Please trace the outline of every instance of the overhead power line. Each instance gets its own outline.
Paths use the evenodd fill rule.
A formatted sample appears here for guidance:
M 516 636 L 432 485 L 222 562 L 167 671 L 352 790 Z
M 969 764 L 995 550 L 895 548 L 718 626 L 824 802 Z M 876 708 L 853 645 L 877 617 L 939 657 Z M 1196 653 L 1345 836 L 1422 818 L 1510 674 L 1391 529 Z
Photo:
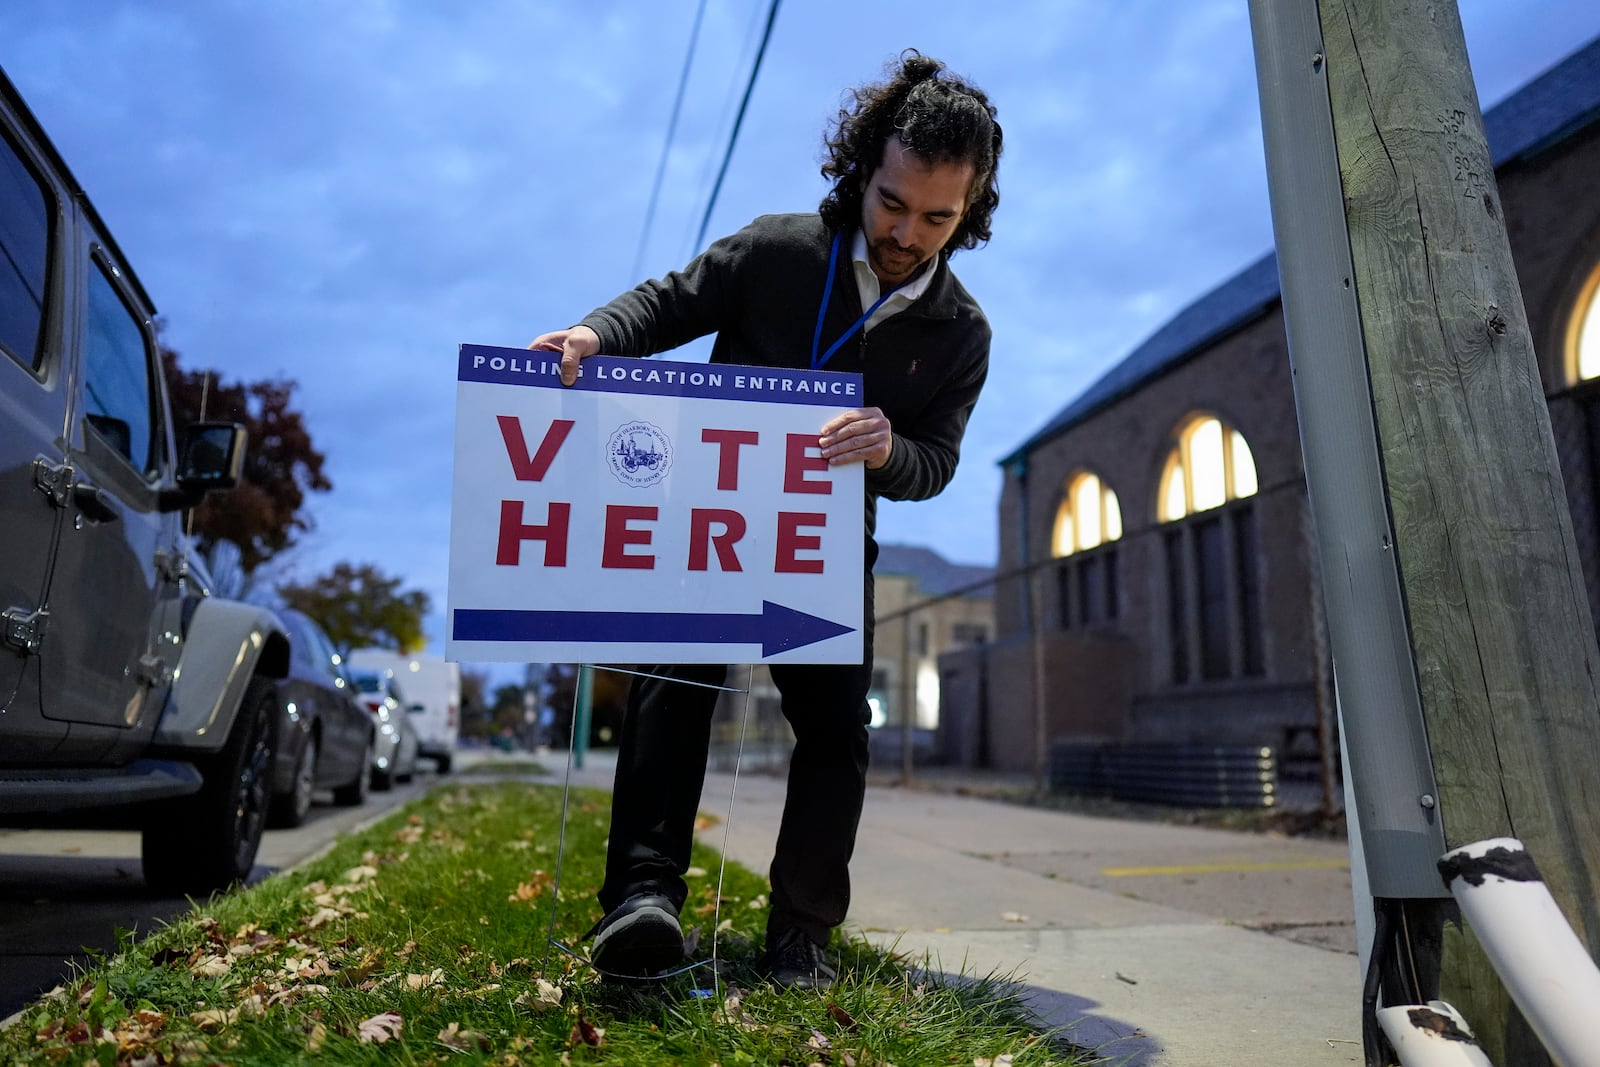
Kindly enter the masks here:
M 703 248 L 705 235 L 736 145 L 739 134 L 774 26 L 781 0 L 771 0 L 764 32 L 743 95 L 724 156 L 703 215 L 693 250 L 697 253 Z
M 642 269 L 643 260 L 678 123 L 694 58 L 701 26 L 708 0 L 699 0 L 673 107 L 641 234 L 634 264 L 630 279 L 637 280 Z

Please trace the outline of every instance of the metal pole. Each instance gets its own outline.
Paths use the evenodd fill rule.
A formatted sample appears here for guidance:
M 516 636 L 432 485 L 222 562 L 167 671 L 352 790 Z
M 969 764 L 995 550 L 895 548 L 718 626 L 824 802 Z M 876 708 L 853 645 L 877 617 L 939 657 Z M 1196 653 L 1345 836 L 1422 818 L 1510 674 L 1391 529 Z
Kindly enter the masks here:
M 1359 806 L 1362 842 L 1373 896 L 1387 898 L 1441 898 L 1446 891 L 1433 864 L 1444 851 L 1433 772 L 1396 560 L 1350 252 L 1317 0 L 1250 0 L 1274 231 L 1308 489 L 1322 565 L 1335 569 L 1336 578 L 1321 583 L 1349 758 L 1346 773 Z
M 588 737 L 592 714 L 593 668 L 588 665 L 581 665 L 578 672 L 574 697 L 571 744 L 572 748 L 572 763 L 575 768 L 582 769 L 588 745 Z
M 901 785 L 909 785 L 913 777 L 914 715 L 914 692 L 910 634 L 913 615 L 908 614 L 901 620 L 902 634 L 900 663 L 901 675 L 900 679 L 902 731 L 902 752 Z

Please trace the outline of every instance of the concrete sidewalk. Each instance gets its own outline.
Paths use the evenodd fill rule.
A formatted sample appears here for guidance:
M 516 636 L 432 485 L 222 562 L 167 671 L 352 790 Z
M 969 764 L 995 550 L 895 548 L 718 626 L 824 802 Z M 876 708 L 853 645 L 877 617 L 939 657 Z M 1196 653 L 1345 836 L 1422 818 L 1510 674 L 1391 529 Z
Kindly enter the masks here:
M 1345 844 L 1081 816 L 950 794 L 870 787 L 852 868 L 853 900 L 847 928 L 950 974 L 1009 974 L 1022 984 L 1033 1008 L 1047 1025 L 1066 1027 L 1068 1039 L 1129 1067 L 1327 1067 L 1360 1063 L 1359 976 Z M 766 774 L 740 775 L 730 821 L 705 829 L 701 840 L 750 868 L 765 872 L 783 808 L 784 781 Z M 614 767 L 611 752 L 590 752 L 572 782 L 609 789 Z M 709 775 L 701 809 L 727 820 L 733 777 Z M 564 751 L 541 757 L 559 786 L 567 772 Z

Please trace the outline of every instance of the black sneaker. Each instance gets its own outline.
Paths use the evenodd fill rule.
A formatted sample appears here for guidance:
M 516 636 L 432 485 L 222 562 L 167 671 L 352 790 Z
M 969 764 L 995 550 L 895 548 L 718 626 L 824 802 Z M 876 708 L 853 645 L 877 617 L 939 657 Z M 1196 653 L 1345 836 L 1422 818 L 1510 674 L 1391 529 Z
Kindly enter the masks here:
M 604 917 L 596 926 L 590 951 L 591 962 L 603 973 L 626 977 L 648 977 L 670 968 L 681 961 L 684 955 L 684 941 L 675 906 L 664 895 L 644 893 L 630 897 Z
M 791 928 L 769 939 L 767 950 L 761 961 L 761 968 L 773 984 L 781 989 L 822 990 L 831 987 L 837 977 L 835 968 L 825 958 L 821 949 L 799 928 Z

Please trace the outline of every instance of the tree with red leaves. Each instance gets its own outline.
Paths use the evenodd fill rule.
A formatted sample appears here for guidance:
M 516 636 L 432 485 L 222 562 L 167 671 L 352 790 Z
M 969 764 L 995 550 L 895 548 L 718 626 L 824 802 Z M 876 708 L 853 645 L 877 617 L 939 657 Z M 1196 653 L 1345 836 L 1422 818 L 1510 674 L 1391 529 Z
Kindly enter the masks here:
M 326 456 L 315 448 L 301 413 L 291 406 L 298 383 L 284 378 L 252 382 L 228 381 L 207 372 L 182 370 L 176 352 L 163 345 L 161 353 L 177 428 L 201 421 L 233 421 L 245 426 L 249 439 L 241 483 L 233 492 L 209 497 L 193 510 L 193 532 L 203 548 L 208 550 L 219 541 L 230 541 L 240 548 L 242 569 L 247 573 L 296 543 L 298 534 L 311 530 L 313 521 L 304 509 L 307 492 L 326 492 L 333 487 L 323 471 Z

